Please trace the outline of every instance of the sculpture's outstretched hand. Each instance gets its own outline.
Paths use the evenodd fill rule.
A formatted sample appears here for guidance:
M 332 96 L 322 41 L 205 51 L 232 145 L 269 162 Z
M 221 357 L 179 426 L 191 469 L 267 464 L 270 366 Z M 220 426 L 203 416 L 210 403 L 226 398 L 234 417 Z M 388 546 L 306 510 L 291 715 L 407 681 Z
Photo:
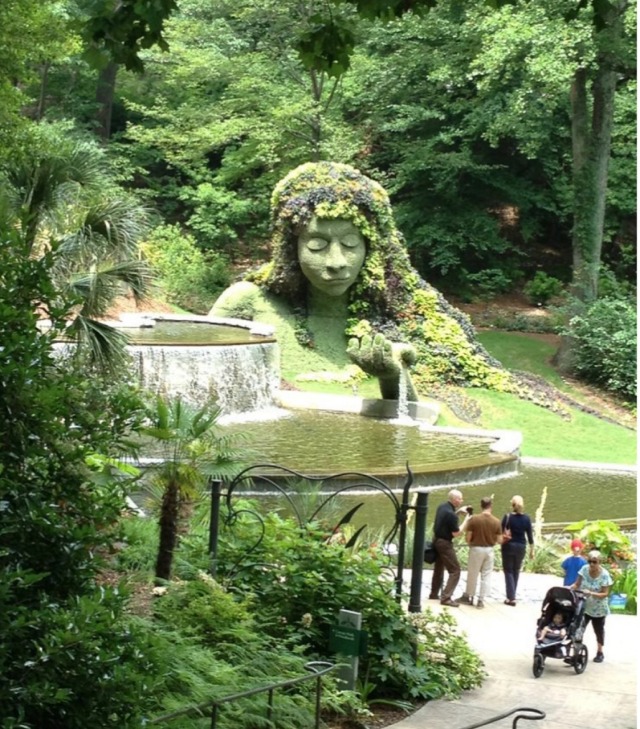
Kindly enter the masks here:
M 361 338 L 353 338 L 349 341 L 347 352 L 352 361 L 368 374 L 377 377 L 388 377 L 399 376 L 402 367 L 408 367 L 415 363 L 416 357 L 415 350 L 412 345 L 406 344 L 393 343 L 382 334 L 378 333 L 373 337 L 366 335 Z
M 380 333 L 372 337 L 367 334 L 361 338 L 353 338 L 348 342 L 347 353 L 351 360 L 366 373 L 379 379 L 382 396 L 387 399 L 399 399 L 399 384 L 401 373 L 416 362 L 416 351 L 412 345 L 403 343 L 393 343 Z M 417 400 L 417 396 L 407 372 L 408 400 Z

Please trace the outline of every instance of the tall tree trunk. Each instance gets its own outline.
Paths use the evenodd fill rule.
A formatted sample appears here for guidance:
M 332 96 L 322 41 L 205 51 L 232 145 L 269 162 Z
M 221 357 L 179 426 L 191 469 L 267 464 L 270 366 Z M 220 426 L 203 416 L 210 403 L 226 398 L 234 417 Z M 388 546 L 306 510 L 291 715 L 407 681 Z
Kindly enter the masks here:
M 48 72 L 51 64 L 47 61 L 41 66 L 41 78 L 39 98 L 35 117 L 37 121 L 41 120 L 44 114 L 46 93 L 48 78 Z
M 111 126 L 113 102 L 118 66 L 116 63 L 111 61 L 107 65 L 100 73 L 98 79 L 96 93 L 96 100 L 98 107 L 96 115 L 97 127 L 97 133 L 101 140 L 106 143 L 109 139 L 111 134 Z
M 579 68 L 574 77 L 571 90 L 573 179 L 573 221 L 572 242 L 573 264 L 571 291 L 574 299 L 568 316 L 580 312 L 597 298 L 603 239 L 608 171 L 613 123 L 616 80 L 615 52 L 622 30 L 623 17 L 626 0 L 611 6 L 602 20 L 604 24 L 596 34 L 599 50 L 591 88 L 591 113 L 589 117 L 589 74 L 587 68 Z M 570 372 L 573 364 L 572 338 L 564 336 L 555 361 L 562 371 Z
M 178 537 L 179 488 L 178 483 L 172 482 L 166 485 L 163 497 L 159 524 L 160 528 L 158 553 L 156 562 L 155 577 L 169 581 L 171 574 L 173 556 Z
M 574 222 L 572 238 L 573 262 L 573 274 L 572 287 L 574 295 L 583 303 L 588 304 L 597 299 L 599 269 L 601 258 L 607 184 L 613 120 L 615 87 L 615 73 L 614 69 L 599 67 L 593 82 L 591 125 L 587 125 L 587 107 L 586 74 L 582 69 L 577 72 L 572 88 L 573 116 L 573 176 L 574 198 Z

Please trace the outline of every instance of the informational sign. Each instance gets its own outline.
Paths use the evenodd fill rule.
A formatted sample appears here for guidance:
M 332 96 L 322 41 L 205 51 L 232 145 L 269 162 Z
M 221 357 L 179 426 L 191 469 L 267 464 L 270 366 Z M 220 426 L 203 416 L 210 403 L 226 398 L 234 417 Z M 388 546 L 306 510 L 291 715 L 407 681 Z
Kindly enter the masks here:
M 351 690 L 355 689 L 358 674 L 359 656 L 366 652 L 366 633 L 361 630 L 362 622 L 362 614 L 357 612 L 341 609 L 338 618 L 338 624 L 330 629 L 330 649 L 338 655 L 338 661 L 342 664 L 338 669 L 338 678 L 344 684 L 342 688 Z

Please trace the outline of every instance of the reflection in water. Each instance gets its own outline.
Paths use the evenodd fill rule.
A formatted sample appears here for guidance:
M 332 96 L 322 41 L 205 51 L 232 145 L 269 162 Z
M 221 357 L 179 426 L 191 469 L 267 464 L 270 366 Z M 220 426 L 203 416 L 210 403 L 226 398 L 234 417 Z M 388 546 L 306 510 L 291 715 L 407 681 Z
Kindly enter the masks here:
M 420 485 L 419 465 L 426 470 L 441 465 L 452 469 L 456 461 L 476 460 L 481 463 L 490 463 L 493 455 L 488 453 L 490 438 L 461 437 L 455 435 L 422 431 L 418 428 L 365 417 L 319 411 L 283 411 L 288 415 L 275 420 L 234 423 L 223 427 L 222 432 L 243 434 L 242 448 L 246 464 L 274 463 L 308 474 L 314 472 L 336 473 L 354 471 L 378 475 L 391 486 L 391 480 L 381 473 L 394 470 L 401 474 L 400 485 L 404 482 L 404 468 L 407 461 L 416 474 L 415 485 Z M 598 470 L 583 468 L 569 468 L 557 465 L 520 463 L 519 472 L 483 483 L 461 485 L 465 502 L 478 508 L 481 496 L 494 495 L 494 514 L 500 516 L 509 510 L 511 497 L 515 494 L 523 495 L 526 510 L 533 519 L 540 504 L 543 488 L 548 487 L 543 517 L 544 523 L 564 523 L 583 520 L 636 518 L 637 512 L 636 471 Z M 355 521 L 358 525 L 365 523 L 376 528 L 388 527 L 392 518 L 388 503 L 381 495 L 369 494 Z M 430 494 L 428 521 L 432 520 L 436 507 L 446 496 L 449 486 L 443 484 L 442 489 Z M 343 495 L 345 511 L 363 500 L 361 496 Z M 281 504 L 277 499 L 270 508 L 279 509 Z M 157 455 L 145 450 L 147 456 Z M 459 473 L 447 471 L 457 477 Z
M 200 322 L 180 321 L 157 321 L 154 327 L 122 330 L 128 337 L 132 344 L 155 345 L 211 345 L 234 344 L 247 344 L 253 342 L 265 342 L 265 337 L 252 334 L 245 328 Z
M 269 462 L 287 466 L 304 474 L 317 470 L 332 473 L 354 470 L 374 474 L 390 469 L 403 470 L 406 462 L 417 472 L 419 465 L 446 463 L 456 459 L 487 459 L 489 438 L 463 438 L 452 435 L 435 433 L 369 418 L 318 411 L 299 412 L 289 418 L 265 423 L 239 423 L 234 429 L 249 436 L 248 446 L 253 452 L 246 457 L 249 463 Z M 633 518 L 637 513 L 636 471 L 610 471 L 521 463 L 519 473 L 485 483 L 461 486 L 465 502 L 478 507 L 481 496 L 494 495 L 494 514 L 499 516 L 508 511 L 511 498 L 515 493 L 523 496 L 527 513 L 534 517 L 545 485 L 548 491 L 543 517 L 545 523 L 568 522 L 581 520 Z M 357 522 L 385 526 L 392 517 L 383 496 L 367 495 Z M 450 486 L 429 495 L 429 521 Z M 343 496 L 347 509 L 363 500 L 360 496 Z

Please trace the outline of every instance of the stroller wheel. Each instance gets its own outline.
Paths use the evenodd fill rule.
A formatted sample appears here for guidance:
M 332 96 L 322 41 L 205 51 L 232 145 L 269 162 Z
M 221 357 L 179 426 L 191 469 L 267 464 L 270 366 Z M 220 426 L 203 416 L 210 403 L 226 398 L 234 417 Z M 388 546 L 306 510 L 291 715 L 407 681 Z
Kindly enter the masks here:
M 578 644 L 575 649 L 574 660 L 573 666 L 576 674 L 580 674 L 583 673 L 587 666 L 588 662 L 588 651 L 587 647 L 583 644 Z
M 533 666 L 532 668 L 534 677 L 537 678 L 541 676 L 544 670 L 544 658 L 539 652 L 534 653 Z

